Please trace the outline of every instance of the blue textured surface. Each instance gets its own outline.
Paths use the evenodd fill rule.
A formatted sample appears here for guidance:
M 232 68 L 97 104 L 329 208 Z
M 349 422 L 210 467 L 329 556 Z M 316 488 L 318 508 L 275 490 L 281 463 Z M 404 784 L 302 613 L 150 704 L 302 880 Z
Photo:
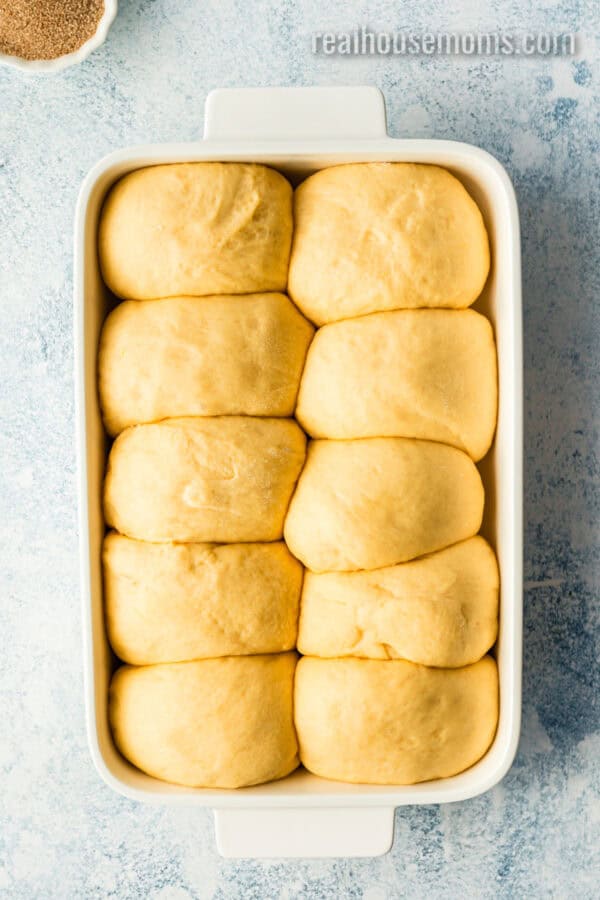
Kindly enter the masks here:
M 405 4 L 332 2 L 199 3 L 194 0 L 125 1 L 106 44 L 83 66 L 51 79 L 29 78 L 0 68 L 0 294 L 3 324 L 0 334 L 0 585 L 2 724 L 0 728 L 0 895 L 15 898 L 311 898 L 590 898 L 598 896 L 599 855 L 598 564 L 599 261 L 598 78 L 593 2 L 540 2 L 535 12 L 515 0 Z M 397 812 L 395 845 L 389 856 L 367 861 L 227 862 L 217 857 L 210 813 L 142 807 L 115 796 L 99 780 L 89 758 L 84 731 L 75 509 L 71 309 L 73 207 L 81 178 L 97 158 L 116 147 L 139 141 L 191 140 L 201 135 L 204 95 L 216 86 L 371 83 L 385 90 L 391 134 L 460 139 L 487 148 L 505 164 L 517 187 L 523 228 L 526 381 L 526 441 L 525 652 L 523 737 L 515 766 L 500 786 L 474 801 L 449 806 L 408 809 Z M 583 37 L 577 59 L 313 58 L 309 49 L 313 30 L 348 29 L 363 23 L 375 29 L 548 31 L 573 29 Z

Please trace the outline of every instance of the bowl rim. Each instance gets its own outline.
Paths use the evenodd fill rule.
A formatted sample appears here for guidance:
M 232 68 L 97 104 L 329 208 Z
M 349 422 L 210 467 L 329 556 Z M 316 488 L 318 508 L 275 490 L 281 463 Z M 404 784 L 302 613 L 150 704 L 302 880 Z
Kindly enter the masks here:
M 95 32 L 89 39 L 73 52 L 51 59 L 27 60 L 18 56 L 0 52 L 0 64 L 30 74 L 53 74 L 84 61 L 87 57 L 105 41 L 109 30 L 116 16 L 118 9 L 118 0 L 104 0 L 104 9 Z

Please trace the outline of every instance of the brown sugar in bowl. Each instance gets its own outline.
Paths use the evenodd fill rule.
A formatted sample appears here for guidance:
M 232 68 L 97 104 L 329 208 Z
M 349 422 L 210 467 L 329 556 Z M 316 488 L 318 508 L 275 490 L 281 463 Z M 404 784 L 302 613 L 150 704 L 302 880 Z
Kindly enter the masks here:
M 103 43 L 117 12 L 118 0 L 42 0 L 34 5 L 28 0 L 0 0 L 0 63 L 33 74 L 51 74 L 83 61 L 94 50 Z

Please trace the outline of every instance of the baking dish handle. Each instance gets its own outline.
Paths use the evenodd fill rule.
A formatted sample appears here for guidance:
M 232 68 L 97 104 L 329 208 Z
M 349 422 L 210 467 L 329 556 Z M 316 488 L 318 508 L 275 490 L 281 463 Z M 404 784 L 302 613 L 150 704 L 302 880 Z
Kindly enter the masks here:
M 204 140 L 220 141 L 263 140 L 267 141 L 353 139 L 379 139 L 386 136 L 385 102 L 381 91 L 375 87 L 359 86 L 355 87 L 309 87 L 218 89 L 210 92 L 206 100 Z
M 281 858 L 370 857 L 385 854 L 393 843 L 394 808 L 367 808 L 321 807 L 317 808 L 262 808 L 245 809 L 231 808 L 214 810 L 217 848 L 221 856 L 237 858 Z

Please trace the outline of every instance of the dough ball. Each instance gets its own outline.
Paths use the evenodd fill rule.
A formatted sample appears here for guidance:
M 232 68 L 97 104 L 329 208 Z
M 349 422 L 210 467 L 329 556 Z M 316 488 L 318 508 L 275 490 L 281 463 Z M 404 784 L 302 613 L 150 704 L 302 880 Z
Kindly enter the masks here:
M 298 766 L 297 744 L 292 715 L 293 683 L 296 653 L 275 655 L 234 657 L 141 667 L 123 666 L 113 676 L 109 698 L 109 716 L 115 742 L 123 756 L 144 772 L 165 781 L 195 787 L 234 788 L 266 782 L 286 776 Z
M 103 277 L 109 288 L 120 297 L 132 299 L 152 299 L 177 295 L 235 294 L 285 290 L 292 231 L 292 189 L 286 179 L 276 171 L 262 165 L 234 163 L 197 162 L 152 166 L 131 172 L 119 180 L 109 193 L 103 207 L 99 228 L 99 255 Z
M 327 778 L 355 783 L 386 784 L 410 784 L 455 775 L 477 762 L 490 747 L 496 730 L 498 715 L 498 680 L 495 660 L 488 656 L 473 665 L 457 669 L 434 669 L 399 660 L 380 661 L 359 659 L 323 660 L 304 656 L 299 662 L 296 674 L 294 706 L 301 761 L 309 771 Z
M 133 540 L 113 532 L 106 536 L 103 555 L 106 622 L 111 645 L 118 656 L 126 662 L 141 665 L 223 656 L 278 652 L 293 649 L 296 641 L 299 598 L 303 578 L 302 566 L 290 553 L 283 542 L 263 544 L 156 544 Z
M 462 184 L 446 170 L 436 166 L 407 163 L 362 163 L 336 166 L 322 170 L 305 180 L 295 192 L 294 214 L 295 228 L 289 275 L 289 294 L 308 318 L 319 324 L 389 309 L 427 307 L 467 308 L 483 290 L 489 268 L 489 247 L 485 226 L 479 209 Z
M 148 541 L 225 542 L 273 541 L 281 538 L 284 519 L 292 491 L 303 464 L 305 455 L 305 435 L 293 420 L 224 416 L 220 418 L 176 418 L 153 424 L 135 426 L 122 432 L 113 444 L 109 455 L 104 494 L 105 519 L 108 525 L 130 537 Z
M 318 330 L 309 351 L 298 398 L 297 417 L 304 429 L 314 437 L 345 439 L 380 436 L 402 436 L 440 441 L 464 450 L 475 460 L 481 459 L 490 447 L 495 429 L 497 408 L 497 378 L 495 345 L 491 326 L 486 318 L 471 310 L 404 310 L 379 313 L 328 325 Z
M 477 468 L 464 452 L 442 444 L 401 438 L 373 438 L 353 441 L 312 441 L 309 446 L 308 457 L 290 506 L 285 525 L 285 539 L 292 553 L 310 569 L 318 572 L 372 569 L 388 566 L 430 553 L 472 536 L 479 530 L 483 513 L 484 491 Z
M 119 304 L 107 318 L 102 333 L 99 355 L 99 389 L 105 424 L 109 433 L 114 436 L 127 426 L 180 416 L 210 416 L 240 414 L 262 416 L 292 416 L 306 352 L 314 330 L 284 294 L 266 294 L 198 298 L 182 297 L 151 301 L 127 301 Z
M 298 649 L 303 654 L 322 657 L 350 656 L 377 659 L 404 659 L 430 666 L 443 667 L 460 667 L 477 661 L 490 649 L 497 637 L 499 577 L 495 553 L 482 537 L 477 536 L 420 559 L 368 572 L 326 573 L 306 573 L 302 594 L 298 641 Z

